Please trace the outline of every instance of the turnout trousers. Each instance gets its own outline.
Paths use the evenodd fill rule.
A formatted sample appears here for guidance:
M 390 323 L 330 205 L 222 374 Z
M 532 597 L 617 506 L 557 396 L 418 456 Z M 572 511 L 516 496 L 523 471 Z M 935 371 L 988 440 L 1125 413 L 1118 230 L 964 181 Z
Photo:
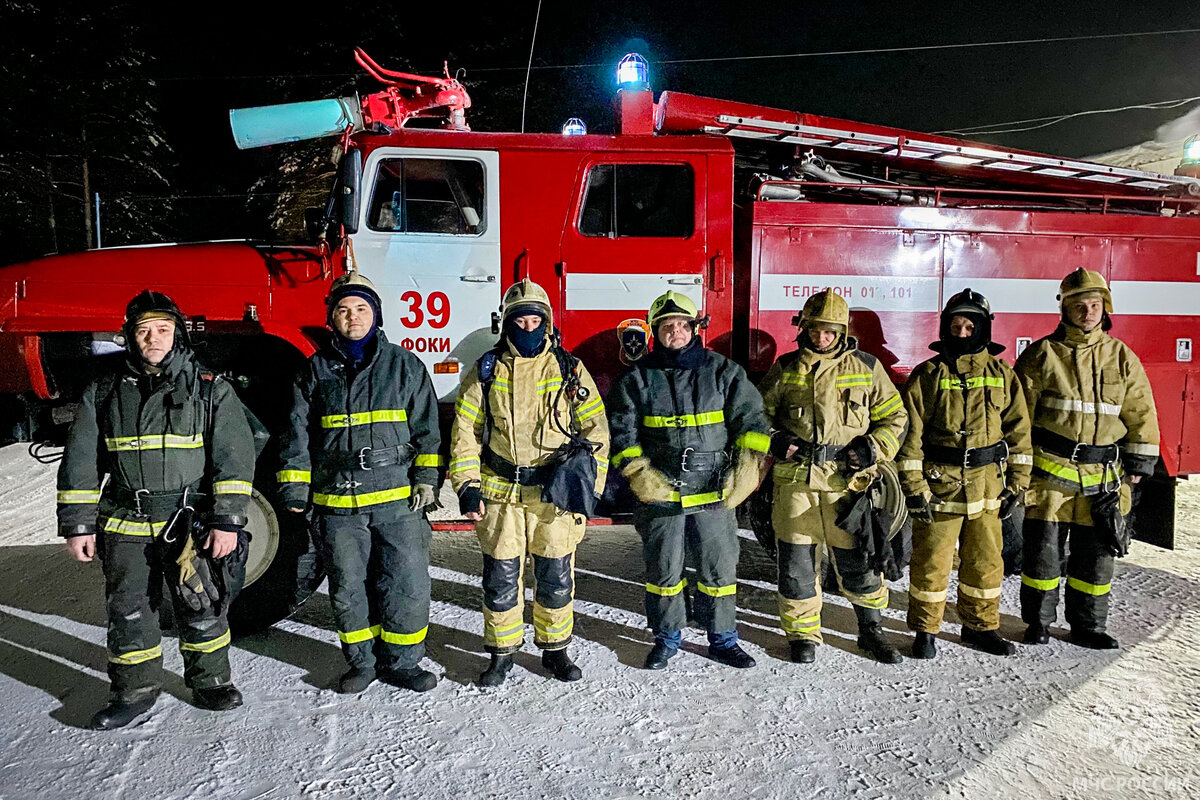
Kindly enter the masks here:
M 1115 557 L 1099 539 L 1091 515 L 1092 497 L 1066 489 L 1035 474 L 1026 496 L 1027 505 L 1024 526 L 1024 562 L 1020 595 L 1023 621 L 1048 627 L 1056 621 L 1061 579 L 1066 576 L 1065 615 L 1067 623 L 1075 630 L 1105 632 Z M 1131 491 L 1127 484 L 1121 483 L 1119 508 L 1124 515 L 1131 510 Z
M 219 561 L 229 597 L 214 607 L 195 612 L 181 600 L 178 589 L 179 568 L 158 536 L 140 536 L 106 533 L 97 536 L 104 574 L 108 625 L 108 672 L 114 697 L 132 701 L 158 692 L 162 682 L 162 639 L 158 615 L 164 579 L 168 587 L 184 665 L 184 681 L 190 689 L 204 689 L 232 684 L 228 652 L 230 635 L 226 610 L 243 585 L 249 537 L 243 532 L 239 536 L 236 551 Z
M 818 643 L 822 642 L 821 627 L 822 592 L 816 567 L 819 562 L 818 546 L 826 548 L 842 593 L 853 605 L 866 609 L 881 610 L 887 607 L 889 598 L 888 589 L 882 574 L 871 570 L 865 552 L 857 546 L 853 536 L 835 525 L 839 504 L 847 492 L 810 492 L 805 485 L 775 483 L 772 520 L 776 538 L 778 561 L 778 599 L 781 627 L 789 640 L 802 639 Z
M 520 650 L 524 641 L 524 582 L 526 555 L 532 557 L 535 588 L 533 613 L 534 643 L 543 650 L 565 649 L 571 640 L 573 627 L 574 569 L 575 549 L 586 531 L 586 519 L 580 515 L 571 514 L 541 500 L 542 486 L 522 486 L 519 502 L 486 501 L 484 517 L 475 526 L 483 556 L 483 604 L 485 649 L 490 653 L 509 654 Z
M 1003 541 L 1002 524 L 997 511 L 988 510 L 971 519 L 965 515 L 935 513 L 933 523 L 913 520 L 913 553 L 910 568 L 910 584 L 907 626 L 914 631 L 937 634 L 942 624 L 949 580 L 956 547 L 960 556 L 957 610 L 962 623 L 969 628 L 982 631 L 996 630 L 999 626 L 999 602 L 1003 577 L 1002 545 Z
M 429 569 L 432 529 L 424 513 L 368 513 L 349 515 L 320 514 L 316 520 L 316 536 L 327 565 L 334 617 L 345 658 L 352 667 L 399 671 L 417 667 L 424 656 L 429 620 L 431 584 Z
M 736 572 L 740 549 L 734 510 L 719 506 L 685 515 L 674 509 L 660 510 L 652 506 L 641 506 L 635 516 L 635 526 L 642 539 L 645 565 L 645 607 L 649 626 L 656 635 L 681 631 L 688 622 L 684 590 L 687 581 L 684 577 L 685 558 L 690 551 L 697 572 L 693 611 L 695 618 L 711 636 L 736 631 Z

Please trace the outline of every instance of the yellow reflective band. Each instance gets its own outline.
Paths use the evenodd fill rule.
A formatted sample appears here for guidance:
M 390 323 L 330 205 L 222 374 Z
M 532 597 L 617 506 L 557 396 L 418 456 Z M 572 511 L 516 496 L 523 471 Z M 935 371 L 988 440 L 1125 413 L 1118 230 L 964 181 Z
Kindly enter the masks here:
M 340 428 L 377 423 L 394 422 L 407 422 L 407 412 L 403 410 L 376 410 L 378 411 L 359 412 L 348 415 L 329 415 L 320 417 L 320 427 L 325 428 Z
M 202 432 L 189 436 L 169 434 L 142 436 L 106 438 L 105 442 L 108 450 L 116 452 L 145 451 L 167 449 L 195 449 L 204 447 L 204 438 Z
M 356 509 L 367 506 L 404 499 L 411 495 L 411 486 L 403 486 L 398 488 L 355 495 L 313 494 L 313 504 L 331 508 Z
M 704 413 L 673 416 L 645 416 L 642 420 L 642 425 L 649 428 L 688 427 L 697 427 L 723 423 L 725 418 L 723 409 Z
M 251 496 L 253 492 L 253 484 L 247 481 L 235 480 L 229 480 L 225 481 L 218 481 L 213 484 L 214 494 L 230 494 Z
M 595 459 L 598 472 L 608 472 L 608 464 L 607 460 L 601 459 L 598 455 Z
M 986 510 L 997 510 L 1000 505 L 998 498 L 986 498 L 966 503 L 955 501 L 943 501 L 933 506 L 934 512 L 945 514 L 954 514 L 971 516 Z
M 160 644 L 151 648 L 129 652 L 121 654 L 110 654 L 108 660 L 110 663 L 129 666 L 140 664 L 153 659 L 162 657 L 162 649 Z
M 1127 453 L 1135 455 L 1148 456 L 1158 456 L 1160 448 L 1158 444 L 1129 442 L 1122 444 L 1123 450 Z
M 62 504 L 94 504 L 99 502 L 101 493 L 97 490 L 59 490 L 57 493 L 57 503 Z
M 896 453 L 900 448 L 900 444 L 894 435 L 888 429 L 879 429 L 881 430 L 875 431 L 876 435 L 887 444 L 889 448 L 888 452 L 892 454 Z
M 573 617 L 553 626 L 541 624 L 536 618 L 534 621 L 534 627 L 536 632 L 548 638 L 553 637 L 560 637 L 570 635 L 573 629 Z
M 917 589 L 910 586 L 909 591 L 910 597 L 920 602 L 933 603 L 939 603 L 944 602 L 947 598 L 947 590 L 935 591 L 926 591 Z
M 853 374 L 842 375 L 835 378 L 835 388 L 843 388 L 853 386 L 870 386 L 873 382 L 873 373 L 859 373 Z
M 646 591 L 649 593 L 666 597 L 677 595 L 683 590 L 686 585 L 686 578 L 675 585 L 666 587 L 648 583 L 645 584 Z
M 311 472 L 306 470 L 282 470 L 277 473 L 277 480 L 281 483 L 303 483 L 307 484 L 311 482 Z
M 537 394 L 544 394 L 550 391 L 556 390 L 562 386 L 562 378 L 557 378 L 538 382 L 535 387 Z
M 873 422 L 890 416 L 900 410 L 902 403 L 902 399 L 898 393 L 890 398 L 871 408 L 870 418 Z
M 1094 596 L 1101 596 L 1109 593 L 1111 589 L 1111 583 L 1097 585 L 1089 583 L 1073 577 L 1067 577 L 1067 587 Z
M 1077 469 L 1063 465 L 1042 456 L 1034 455 L 1033 460 L 1033 466 L 1037 469 L 1065 481 L 1076 483 L 1085 488 L 1099 485 L 1106 482 L 1114 483 L 1120 480 L 1123 474 L 1117 467 L 1106 466 L 1103 473 L 1094 473 L 1081 476 Z
M 1010 454 L 1008 459 L 1010 463 L 1018 465 L 1033 465 L 1033 456 L 1029 454 Z
M 479 408 L 467 402 L 463 399 L 459 398 L 456 403 L 456 412 L 476 422 L 482 422 L 482 413 Z
M 473 469 L 479 468 L 481 461 L 477 458 L 458 458 L 451 461 L 448 472 L 451 474 L 455 474 Z
M 989 589 L 975 587 L 964 583 L 959 583 L 959 591 L 961 594 L 971 598 L 989 600 L 1001 597 L 1001 588 L 997 587 Z
M 919 460 L 905 460 L 897 462 L 897 469 L 900 471 L 923 471 L 923 461 Z
M 735 442 L 735 446 L 741 447 L 745 449 L 763 453 L 769 452 L 770 444 L 770 438 L 768 435 L 758 432 L 749 431 L 739 436 Z
M 604 405 L 601 398 L 596 397 L 579 408 L 576 412 L 577 420 L 583 421 L 592 417 L 604 411 Z
M 736 594 L 736 585 L 731 585 L 715 587 L 709 586 L 703 583 L 697 582 L 697 588 L 702 593 L 714 597 L 719 597 L 728 596 Z
M 111 533 L 136 536 L 157 536 L 165 526 L 167 522 L 147 522 L 130 520 L 114 517 L 110 517 L 105 521 L 104 530 Z
M 1039 402 L 1043 407 L 1055 410 L 1114 416 L 1119 416 L 1122 409 L 1121 405 L 1087 402 L 1076 399 L 1071 399 L 1052 397 L 1042 397 Z
M 854 604 L 864 607 L 877 609 L 886 608 L 888 603 L 888 597 L 885 595 L 881 597 L 872 598 L 859 597 L 850 601 Z
M 501 378 L 493 378 L 492 385 L 494 387 L 499 391 L 504 392 L 511 392 L 511 384 L 507 379 Z
M 520 641 L 523 637 L 523 622 L 519 622 L 514 625 L 508 627 L 487 632 L 487 637 L 497 645 L 502 646 L 515 641 Z
M 445 464 L 444 458 L 439 454 L 418 454 L 414 461 L 414 467 L 439 467 Z
M 802 633 L 811 633 L 820 630 L 820 614 L 816 615 L 807 617 L 799 617 L 781 616 L 781 627 L 785 632 Z
M 1022 574 L 1021 581 L 1023 585 L 1042 591 L 1050 591 L 1058 588 L 1060 582 L 1060 578 L 1042 579 L 1038 579 Z
M 1004 388 L 1005 384 L 1004 377 L 980 376 L 967 378 L 966 385 L 967 389 L 986 387 Z M 960 390 L 964 388 L 962 380 L 958 378 L 944 378 L 939 381 L 939 388 L 945 390 L 949 389 Z
M 618 468 L 622 462 L 629 459 L 642 456 L 644 451 L 639 444 L 628 447 L 611 457 L 611 465 Z
M 409 634 L 397 633 L 381 629 L 379 635 L 383 642 L 396 645 L 415 645 L 425 640 L 428 629 L 428 625 L 417 632 Z
M 781 379 L 781 383 L 785 385 L 808 386 L 808 375 L 794 372 L 783 372 Z
M 338 631 L 339 640 L 347 644 L 354 644 L 371 640 L 378 637 L 381 632 L 381 626 L 373 626 L 349 632 Z
M 723 498 L 722 491 L 711 492 L 691 495 L 685 495 L 681 496 L 679 492 L 671 492 L 669 498 L 670 502 L 679 502 L 683 508 L 688 508 L 720 502 Z
M 181 651 L 188 652 L 186 651 L 205 653 L 211 653 L 230 644 L 231 638 L 229 630 L 216 638 L 206 642 L 194 643 L 190 643 L 181 641 L 179 646 Z

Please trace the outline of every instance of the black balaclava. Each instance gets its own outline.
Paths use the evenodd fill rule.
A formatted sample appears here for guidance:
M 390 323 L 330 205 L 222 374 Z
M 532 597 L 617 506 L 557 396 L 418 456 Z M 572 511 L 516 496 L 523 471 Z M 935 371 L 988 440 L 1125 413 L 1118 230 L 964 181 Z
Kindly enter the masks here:
M 506 314 L 504 326 L 504 336 L 513 346 L 521 357 L 530 358 L 538 355 L 541 351 L 547 335 L 548 325 L 545 309 L 539 305 L 531 304 L 525 304 L 514 307 Z M 527 331 L 515 324 L 518 317 L 536 315 L 540 317 L 542 323 L 532 331 Z
M 959 307 L 946 310 L 941 316 L 939 332 L 939 339 L 942 345 L 942 352 L 953 358 L 980 352 L 987 348 L 991 340 L 991 321 L 988 315 L 981 313 L 976 307 Z M 954 316 L 961 316 L 971 320 L 974 325 L 974 330 L 971 336 L 961 338 L 950 335 L 951 322 Z
M 375 348 L 375 341 L 381 317 L 381 310 L 376 296 L 355 286 L 351 287 L 338 292 L 336 298 L 332 298 L 329 306 L 328 323 L 333 331 L 335 346 L 346 355 L 351 365 L 355 367 L 360 366 L 373 355 Z M 357 297 L 366 301 L 371 307 L 373 314 L 372 324 L 367 334 L 359 340 L 352 340 L 343 336 L 333 324 L 333 315 L 338 303 L 346 297 Z

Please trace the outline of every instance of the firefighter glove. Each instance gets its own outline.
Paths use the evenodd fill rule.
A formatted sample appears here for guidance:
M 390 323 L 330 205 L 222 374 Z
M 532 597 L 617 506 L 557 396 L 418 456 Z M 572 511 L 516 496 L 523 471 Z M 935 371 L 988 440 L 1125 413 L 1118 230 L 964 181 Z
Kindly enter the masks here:
M 643 456 L 631 459 L 622 471 L 635 495 L 644 503 L 665 503 L 674 501 L 675 487 L 664 474 L 652 466 L 649 458 Z
M 463 487 L 459 493 L 459 501 L 460 513 L 464 514 L 473 513 L 479 513 L 481 505 L 484 501 L 479 485 L 470 484 Z
M 440 509 L 442 506 L 438 499 L 434 486 L 430 484 L 419 483 L 414 486 L 412 495 L 410 499 L 410 509 L 414 511 L 423 511 L 427 513 Z
M 1092 501 L 1091 514 L 1101 545 L 1105 546 L 1113 556 L 1120 558 L 1126 556 L 1129 550 L 1131 534 L 1126 515 L 1122 514 L 1120 508 L 1120 491 L 1099 494 Z
M 933 506 L 928 498 L 922 495 L 909 496 L 906 500 L 906 505 L 910 517 L 914 519 L 927 523 L 931 523 L 934 521 L 933 510 Z
M 860 435 L 853 438 L 843 451 L 845 462 L 849 472 L 854 473 L 871 467 L 876 461 L 875 448 L 870 438 L 864 435 Z
M 763 454 L 750 450 L 739 448 L 735 451 L 735 459 L 723 482 L 722 501 L 727 508 L 736 508 L 758 489 L 763 474 L 762 465 L 764 458 Z
M 785 431 L 776 431 L 771 435 L 769 448 L 770 454 L 780 461 L 785 461 L 788 457 L 788 451 L 795 442 L 791 434 Z
M 1014 492 L 1006 487 L 999 496 L 999 519 L 1004 520 L 1009 519 L 1012 515 L 1015 509 L 1023 498 L 1023 492 Z
M 176 560 L 179 567 L 179 592 L 182 599 L 190 609 L 197 612 L 211 608 L 221 601 L 221 591 L 214 577 L 210 561 L 197 546 L 193 536 L 186 534 L 182 551 Z

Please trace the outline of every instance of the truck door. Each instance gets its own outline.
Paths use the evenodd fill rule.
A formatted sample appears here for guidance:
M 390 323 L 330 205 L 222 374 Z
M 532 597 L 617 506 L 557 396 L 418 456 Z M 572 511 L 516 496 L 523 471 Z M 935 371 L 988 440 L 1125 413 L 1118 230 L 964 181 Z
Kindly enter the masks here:
M 663 154 L 597 153 L 582 162 L 575 197 L 563 234 L 558 268 L 561 316 L 559 323 L 566 344 L 581 356 L 598 379 L 619 371 L 617 327 L 623 319 L 644 318 L 652 300 L 669 289 L 691 297 L 701 309 L 705 303 L 705 276 L 707 261 L 705 163 L 704 154 Z
M 380 148 L 371 153 L 364 167 L 363 204 L 358 234 L 352 237 L 359 268 L 380 290 L 388 340 L 418 354 L 429 370 L 439 399 L 453 399 L 463 371 L 494 342 L 488 317 L 478 311 L 497 307 L 500 297 L 499 153 L 490 151 L 413 148 Z

